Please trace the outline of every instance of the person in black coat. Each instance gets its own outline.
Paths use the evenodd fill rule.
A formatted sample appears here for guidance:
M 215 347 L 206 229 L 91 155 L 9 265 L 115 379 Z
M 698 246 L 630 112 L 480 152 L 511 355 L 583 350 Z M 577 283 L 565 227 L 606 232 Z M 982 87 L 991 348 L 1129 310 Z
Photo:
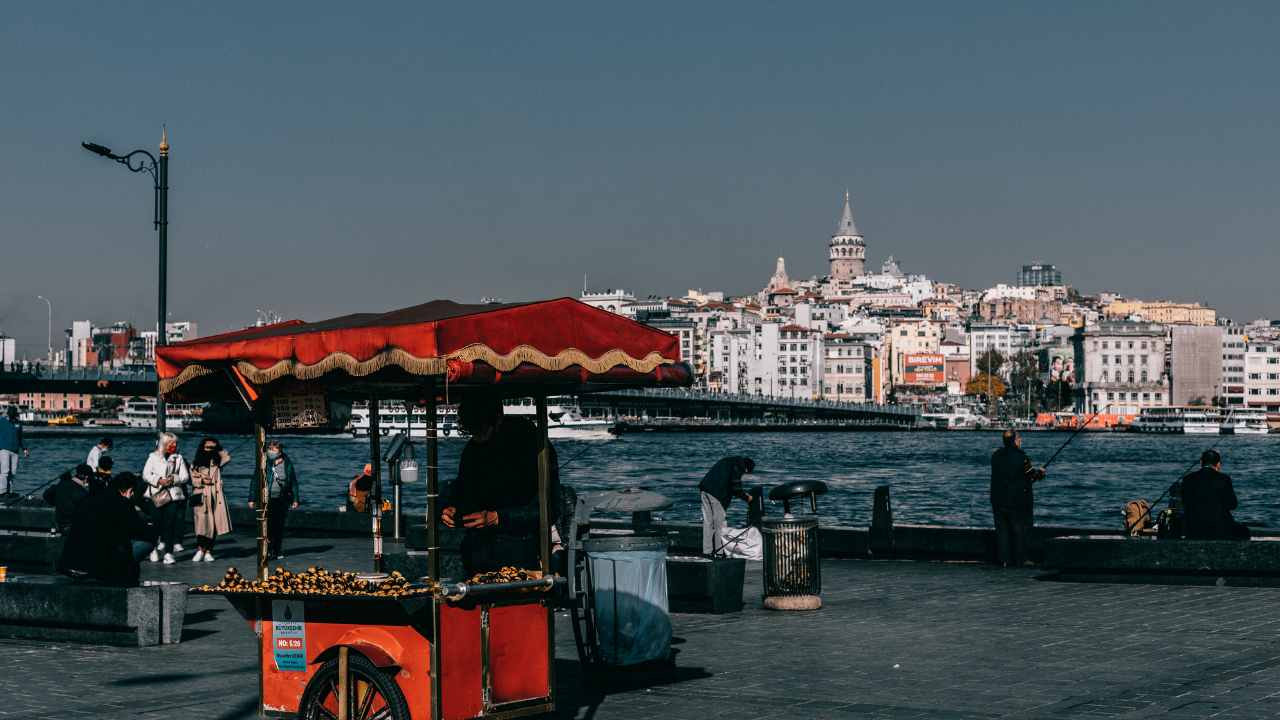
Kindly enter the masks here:
M 93 468 L 86 464 L 80 464 L 76 469 L 73 476 L 62 478 L 56 488 L 55 522 L 59 532 L 65 534 L 70 532 L 73 523 L 81 506 L 89 495 L 88 481 L 94 474 Z
M 500 397 L 491 392 L 467 397 L 460 404 L 457 423 L 471 438 L 462 453 L 457 476 L 441 517 L 445 526 L 467 530 L 460 549 L 466 575 L 497 571 L 507 566 L 531 570 L 540 569 L 540 505 L 538 492 L 537 429 L 534 423 L 519 417 L 504 418 Z M 554 448 L 548 442 L 550 475 L 549 523 L 555 524 L 559 516 L 559 486 L 558 461 Z
M 1031 484 L 1044 477 L 1044 470 L 1033 468 L 1027 455 L 1021 448 L 1021 437 L 1015 430 L 1007 430 L 1003 436 L 1004 447 L 996 451 L 991 458 L 991 474 L 990 499 L 993 511 L 999 560 L 1002 568 L 1028 563 L 1026 555 L 1026 534 L 1033 521 L 1034 497 Z
M 115 585 L 137 585 L 140 573 L 139 560 L 154 544 L 158 531 L 139 515 L 131 497 L 136 477 L 128 472 L 112 478 L 107 489 L 85 500 L 72 525 L 71 532 L 57 565 L 59 573 L 79 578 L 86 576 L 103 583 Z
M 703 555 L 710 556 L 719 554 L 721 542 L 721 530 L 726 526 L 726 512 L 733 498 L 740 497 L 749 501 L 748 495 L 744 492 L 741 479 L 744 474 L 754 472 L 755 463 L 752 458 L 734 456 L 724 458 L 715 463 L 699 484 L 703 517 Z
M 1181 496 L 1184 509 L 1184 531 L 1186 539 L 1249 539 L 1251 535 L 1248 528 L 1235 521 L 1230 511 L 1236 509 L 1238 504 L 1230 476 L 1219 472 L 1221 458 L 1217 452 L 1210 450 L 1202 454 L 1201 469 L 1183 479 Z

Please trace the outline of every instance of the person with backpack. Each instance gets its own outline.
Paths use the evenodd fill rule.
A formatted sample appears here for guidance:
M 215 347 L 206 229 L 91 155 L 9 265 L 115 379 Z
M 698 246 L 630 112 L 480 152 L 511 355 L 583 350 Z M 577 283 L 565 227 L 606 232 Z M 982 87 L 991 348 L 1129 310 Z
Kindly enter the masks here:
M 267 523 L 268 545 L 267 558 L 283 559 L 282 546 L 286 515 L 289 509 L 297 507 L 300 496 L 297 479 L 291 459 L 283 452 L 283 444 L 277 440 L 272 440 L 267 444 L 264 472 L 268 484 Z M 251 476 L 249 508 L 254 508 L 256 500 L 254 482 Z

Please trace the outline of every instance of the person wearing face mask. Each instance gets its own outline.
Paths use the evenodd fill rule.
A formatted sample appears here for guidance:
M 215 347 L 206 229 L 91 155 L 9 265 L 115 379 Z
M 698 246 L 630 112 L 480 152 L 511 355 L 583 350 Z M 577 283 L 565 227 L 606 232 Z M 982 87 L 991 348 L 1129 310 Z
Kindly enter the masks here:
M 267 513 L 268 558 L 283 559 L 282 546 L 286 513 L 291 508 L 296 508 L 300 497 L 297 480 L 292 462 L 284 452 L 282 443 L 276 439 L 267 444 L 265 474 L 268 482 L 269 498 L 266 509 Z M 250 486 L 250 508 L 255 507 L 255 486 L 251 477 Z
M 230 460 L 229 453 L 212 437 L 203 439 L 196 453 L 191 469 L 193 489 L 191 502 L 198 548 L 193 562 L 211 562 L 215 559 L 212 553 L 217 536 L 231 532 L 232 527 L 226 505 L 221 470 Z
M 159 542 L 150 555 L 150 562 L 157 562 L 162 552 L 164 564 L 176 563 L 173 553 L 182 551 L 180 543 L 183 530 L 184 517 L 182 501 L 186 498 L 183 488 L 191 482 L 187 463 L 178 452 L 177 437 L 171 433 L 162 433 L 156 451 L 149 456 L 143 471 L 143 479 L 149 487 L 145 494 L 151 505 L 152 524 L 159 530 Z
M 104 436 L 89 452 L 86 462 L 95 472 L 100 468 L 100 460 L 113 448 L 114 444 L 112 438 L 108 436 Z

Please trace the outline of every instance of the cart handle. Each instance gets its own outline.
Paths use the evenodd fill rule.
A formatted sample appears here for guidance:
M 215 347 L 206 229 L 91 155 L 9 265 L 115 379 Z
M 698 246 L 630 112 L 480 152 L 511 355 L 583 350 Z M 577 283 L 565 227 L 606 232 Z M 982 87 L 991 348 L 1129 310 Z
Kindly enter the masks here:
M 478 595 L 517 590 L 530 589 L 548 589 L 556 585 L 567 584 L 567 578 L 555 576 L 537 579 L 498 583 L 470 583 L 462 582 L 451 585 L 441 585 L 438 592 L 440 597 L 451 599 L 461 599 L 469 595 Z

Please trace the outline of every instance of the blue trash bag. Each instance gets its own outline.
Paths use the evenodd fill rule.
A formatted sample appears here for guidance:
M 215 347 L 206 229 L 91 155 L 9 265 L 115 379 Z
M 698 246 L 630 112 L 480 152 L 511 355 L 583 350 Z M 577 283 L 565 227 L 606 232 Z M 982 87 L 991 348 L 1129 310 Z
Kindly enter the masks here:
M 596 552 L 589 554 L 592 585 L 594 591 L 596 627 L 603 658 L 611 664 L 621 666 L 669 658 L 672 632 L 667 593 L 666 548 L 660 550 Z

